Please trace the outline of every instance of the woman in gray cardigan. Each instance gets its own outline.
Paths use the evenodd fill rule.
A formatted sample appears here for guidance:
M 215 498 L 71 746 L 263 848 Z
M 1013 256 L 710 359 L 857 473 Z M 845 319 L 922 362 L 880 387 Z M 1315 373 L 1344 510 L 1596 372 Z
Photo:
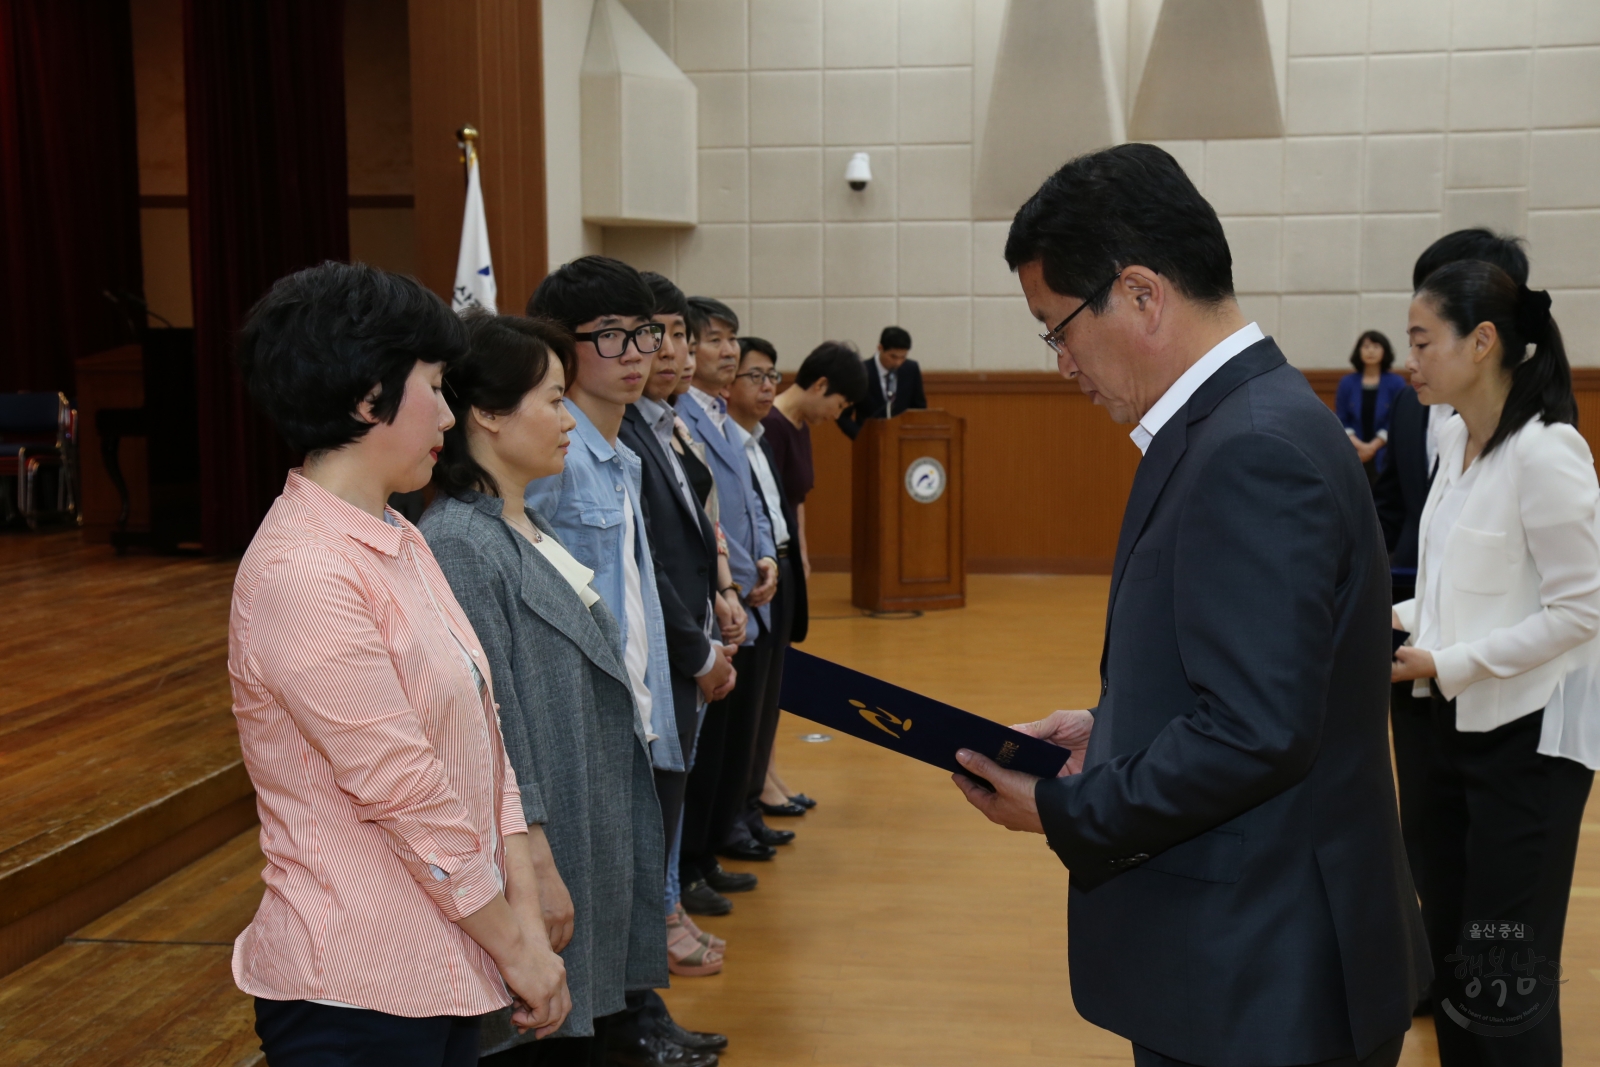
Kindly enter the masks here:
M 485 1017 L 482 1044 L 485 1063 L 600 1062 L 603 1017 L 623 1010 L 625 994 L 668 984 L 663 903 L 664 845 L 650 759 L 623 663 L 618 624 L 589 584 L 592 573 L 565 552 L 542 517 L 522 505 L 526 482 L 561 471 L 572 417 L 561 403 L 571 342 L 559 327 L 533 320 L 481 315 L 468 319 L 470 352 L 449 370 L 443 389 L 457 417 L 433 474 L 438 496 L 419 525 L 490 660 L 506 747 L 520 784 L 547 928 L 566 965 L 573 1010 L 555 1036 L 526 1049 L 533 1034 L 518 1036 L 504 1011 Z

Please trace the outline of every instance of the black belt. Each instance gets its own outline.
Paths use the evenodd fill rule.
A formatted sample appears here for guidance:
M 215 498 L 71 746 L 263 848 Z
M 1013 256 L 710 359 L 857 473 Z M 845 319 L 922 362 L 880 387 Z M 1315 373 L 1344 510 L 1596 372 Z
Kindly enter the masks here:
M 776 548 L 776 556 L 780 559 L 790 558 L 793 554 L 792 544 L 786 544 Z

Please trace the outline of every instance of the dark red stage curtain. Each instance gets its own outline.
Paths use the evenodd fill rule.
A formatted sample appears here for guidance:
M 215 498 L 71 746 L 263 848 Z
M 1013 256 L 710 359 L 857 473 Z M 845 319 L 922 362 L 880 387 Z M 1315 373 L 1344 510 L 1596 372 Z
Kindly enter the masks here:
M 128 0 L 0 0 L 0 390 L 73 391 L 73 359 L 133 340 L 130 324 L 102 292 L 142 294 L 138 174 L 131 25 Z
M 209 553 L 228 553 L 245 548 L 296 458 L 247 397 L 235 359 L 236 336 L 249 309 L 279 277 L 326 260 L 347 260 L 349 247 L 343 60 L 343 4 L 337 0 L 187 0 L 184 4 L 189 213 L 192 281 L 200 405 L 202 540 Z

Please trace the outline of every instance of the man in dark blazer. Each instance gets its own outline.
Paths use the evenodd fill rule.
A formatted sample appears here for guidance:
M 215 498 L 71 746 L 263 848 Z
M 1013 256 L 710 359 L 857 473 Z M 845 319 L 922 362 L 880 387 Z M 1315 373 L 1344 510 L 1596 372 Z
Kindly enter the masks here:
M 662 346 L 656 353 L 641 401 L 626 407 L 618 437 L 642 458 L 642 503 L 664 618 L 676 724 L 687 766 L 696 736 L 701 699 L 716 700 L 730 692 L 736 677 L 731 663 L 733 652 L 712 638 L 711 598 L 716 595 L 716 531 L 694 497 L 680 465 L 662 438 L 670 438 L 675 413 L 671 399 L 687 347 L 687 301 L 679 288 L 659 274 L 648 272 L 642 275 L 658 302 L 653 320 L 667 327 Z M 658 786 L 670 849 L 682 808 L 688 770 L 658 773 Z
M 1259 1067 L 1318 1064 L 1393 1067 L 1430 964 L 1402 845 L 1388 755 L 1389 567 L 1366 478 L 1338 422 L 1271 340 L 1241 314 L 1232 292 L 1231 256 L 1217 217 L 1170 155 L 1150 144 L 1127 144 L 1073 160 L 1045 182 L 1014 219 L 1005 254 L 1067 377 L 1123 424 L 1144 453 L 1125 512 L 1110 587 L 1099 706 L 1090 712 L 1059 712 L 1027 729 L 1075 751 L 1062 777 L 1040 781 L 963 750 L 957 760 L 997 788 L 992 792 L 958 774 L 963 794 L 994 822 L 1043 834 L 1069 871 L 1069 946 L 1074 1002 L 1085 1019 L 1131 1039 L 1136 1064 Z
M 838 425 L 852 440 L 859 434 L 862 423 L 869 419 L 894 417 L 909 409 L 927 409 L 927 404 L 919 365 L 908 357 L 913 343 L 910 334 L 900 326 L 889 326 L 882 330 L 876 354 L 863 361 L 868 381 L 868 394 L 863 400 L 847 409 L 838 419 Z

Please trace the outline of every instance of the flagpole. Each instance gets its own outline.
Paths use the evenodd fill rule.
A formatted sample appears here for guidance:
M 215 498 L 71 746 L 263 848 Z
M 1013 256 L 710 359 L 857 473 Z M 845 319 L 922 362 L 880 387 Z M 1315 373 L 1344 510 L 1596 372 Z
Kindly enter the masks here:
M 497 284 L 491 263 L 489 235 L 483 198 L 478 153 L 475 145 L 480 133 L 473 127 L 465 124 L 456 133 L 464 169 L 465 191 L 462 231 L 452 298 L 452 308 L 458 312 L 473 308 L 482 308 L 494 313 L 497 307 Z
M 460 151 L 460 159 L 464 169 L 464 186 L 470 177 L 470 168 L 477 155 L 476 142 L 479 135 L 478 131 L 471 125 L 465 125 L 456 131 L 457 144 Z

